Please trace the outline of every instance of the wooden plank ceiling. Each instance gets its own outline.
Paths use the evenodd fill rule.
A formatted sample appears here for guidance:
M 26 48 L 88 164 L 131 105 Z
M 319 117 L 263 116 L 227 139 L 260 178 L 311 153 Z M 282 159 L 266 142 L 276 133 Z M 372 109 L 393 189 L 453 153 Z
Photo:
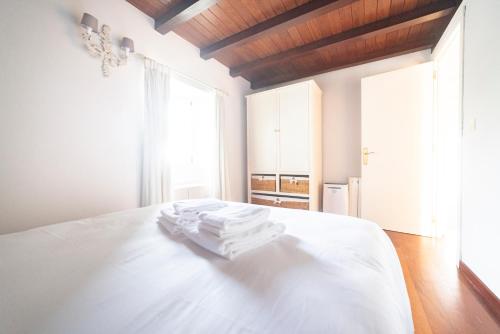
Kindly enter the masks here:
M 155 30 L 164 34 L 173 31 L 201 49 L 200 56 L 206 59 L 214 58 L 229 67 L 232 76 L 242 76 L 251 82 L 254 89 L 281 83 L 351 66 L 434 47 L 459 4 L 460 0 L 127 0 L 155 20 Z

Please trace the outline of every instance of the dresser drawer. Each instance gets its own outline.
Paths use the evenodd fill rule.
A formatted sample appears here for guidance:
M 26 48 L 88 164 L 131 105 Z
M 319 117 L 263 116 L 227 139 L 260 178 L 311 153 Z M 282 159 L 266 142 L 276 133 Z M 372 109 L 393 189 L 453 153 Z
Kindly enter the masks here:
M 309 210 L 309 200 L 307 199 L 298 198 L 282 196 L 263 195 L 257 194 L 252 194 L 251 201 L 252 204 L 264 205 L 267 206 L 287 208 L 294 209 L 298 209 Z
M 279 202 L 276 200 L 280 197 L 274 196 L 262 195 L 252 194 L 251 198 L 251 202 L 252 204 L 263 205 L 268 206 L 279 207 Z
M 270 191 L 275 192 L 276 190 L 276 177 L 277 176 L 273 175 L 253 174 L 251 177 L 251 190 L 254 191 Z
M 280 192 L 287 193 L 293 193 L 309 195 L 309 177 L 305 176 L 282 175 L 280 178 Z
M 304 199 L 286 198 L 286 197 L 282 199 L 280 207 L 288 208 L 292 209 L 296 209 L 309 210 L 309 201 L 308 199 Z

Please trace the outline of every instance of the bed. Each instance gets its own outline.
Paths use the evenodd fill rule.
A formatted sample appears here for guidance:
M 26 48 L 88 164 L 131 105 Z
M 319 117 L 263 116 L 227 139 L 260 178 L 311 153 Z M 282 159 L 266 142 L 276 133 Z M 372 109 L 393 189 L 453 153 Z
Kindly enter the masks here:
M 171 237 L 157 225 L 156 218 L 165 204 L 42 227 L 18 233 L 0 235 L 0 333 L 20 333 L 184 333 L 367 333 L 400 334 L 413 332 L 411 312 L 400 265 L 395 250 L 386 234 L 374 223 L 349 217 L 307 211 L 273 208 L 271 218 L 286 224 L 287 230 L 283 236 L 270 244 L 229 261 L 208 252 L 182 237 Z

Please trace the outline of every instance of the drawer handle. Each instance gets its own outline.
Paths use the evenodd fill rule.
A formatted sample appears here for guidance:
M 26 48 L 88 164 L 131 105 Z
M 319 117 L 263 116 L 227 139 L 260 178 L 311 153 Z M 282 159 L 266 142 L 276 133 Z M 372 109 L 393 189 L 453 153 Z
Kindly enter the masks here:
M 291 179 L 290 177 L 289 183 L 292 184 L 297 184 L 298 182 L 293 176 Z
M 274 201 L 274 204 L 279 205 L 281 205 L 281 201 L 280 198 L 276 198 Z

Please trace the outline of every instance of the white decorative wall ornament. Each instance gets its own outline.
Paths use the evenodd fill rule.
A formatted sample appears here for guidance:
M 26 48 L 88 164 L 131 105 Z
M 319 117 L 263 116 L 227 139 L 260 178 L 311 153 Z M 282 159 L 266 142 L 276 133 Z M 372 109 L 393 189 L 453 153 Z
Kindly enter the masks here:
M 109 26 L 103 24 L 99 32 L 98 27 L 98 23 L 97 19 L 88 13 L 84 13 L 81 22 L 82 31 L 81 35 L 85 45 L 91 56 L 102 58 L 102 71 L 104 76 L 108 77 L 110 74 L 111 67 L 118 67 L 127 64 L 127 59 L 130 53 L 134 51 L 134 43 L 130 38 L 124 37 L 120 44 L 120 50 L 118 54 L 113 53 L 110 34 L 111 30 Z M 99 42 L 97 43 L 92 40 L 94 32 L 99 38 Z

